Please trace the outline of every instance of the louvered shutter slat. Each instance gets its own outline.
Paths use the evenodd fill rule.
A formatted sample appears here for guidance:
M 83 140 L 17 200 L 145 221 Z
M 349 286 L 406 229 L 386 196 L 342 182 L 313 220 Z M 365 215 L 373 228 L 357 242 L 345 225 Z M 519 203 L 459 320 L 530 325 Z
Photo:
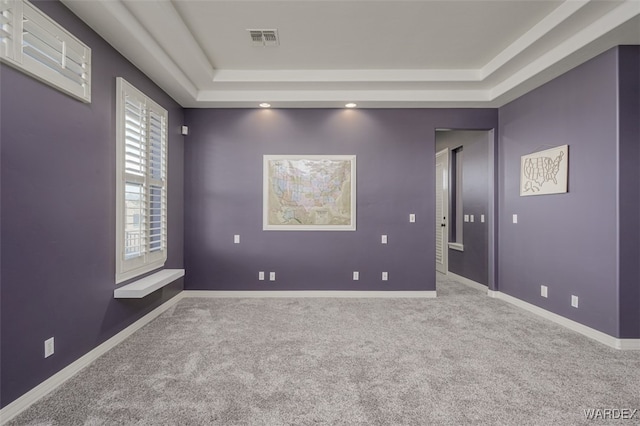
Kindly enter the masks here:
M 83 69 L 87 68 L 85 64 L 87 59 L 84 53 L 84 49 L 80 46 L 76 47 L 68 45 L 67 46 L 66 54 L 68 61 L 72 61 L 79 67 Z

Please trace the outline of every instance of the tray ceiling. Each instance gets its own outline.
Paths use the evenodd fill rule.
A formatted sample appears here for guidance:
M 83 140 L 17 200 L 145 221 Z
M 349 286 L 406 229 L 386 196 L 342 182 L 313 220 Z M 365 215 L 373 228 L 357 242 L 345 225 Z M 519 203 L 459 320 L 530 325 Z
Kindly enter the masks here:
M 640 44 L 640 1 L 570 1 L 516 0 L 508 1 L 298 0 L 272 1 L 202 0 L 61 0 L 75 13 L 184 107 L 255 107 L 263 101 L 275 107 L 342 107 L 351 100 L 366 108 L 441 107 L 498 107 L 612 47 L 621 44 Z M 276 31 L 277 39 L 265 46 L 253 41 L 248 30 Z

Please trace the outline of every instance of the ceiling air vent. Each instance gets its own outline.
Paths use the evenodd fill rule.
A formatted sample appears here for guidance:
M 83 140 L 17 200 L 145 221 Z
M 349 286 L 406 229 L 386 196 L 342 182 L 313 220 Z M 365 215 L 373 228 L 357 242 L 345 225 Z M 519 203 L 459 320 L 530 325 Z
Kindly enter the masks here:
M 254 29 L 250 29 L 246 31 L 248 31 L 250 35 L 252 46 L 257 46 L 261 47 L 270 46 L 278 46 L 279 44 L 278 34 L 276 29 L 266 29 L 260 30 Z

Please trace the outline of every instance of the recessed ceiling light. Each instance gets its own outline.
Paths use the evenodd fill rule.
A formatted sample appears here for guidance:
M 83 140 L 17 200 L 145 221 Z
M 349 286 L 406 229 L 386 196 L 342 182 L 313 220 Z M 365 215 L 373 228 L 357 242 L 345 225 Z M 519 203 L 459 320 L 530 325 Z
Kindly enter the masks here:
M 358 105 L 355 103 L 348 103 L 344 105 L 346 106 L 344 107 L 349 108 L 354 108 Z
M 267 108 L 271 107 L 271 104 L 264 102 L 266 103 L 261 103 L 258 105 L 262 108 Z

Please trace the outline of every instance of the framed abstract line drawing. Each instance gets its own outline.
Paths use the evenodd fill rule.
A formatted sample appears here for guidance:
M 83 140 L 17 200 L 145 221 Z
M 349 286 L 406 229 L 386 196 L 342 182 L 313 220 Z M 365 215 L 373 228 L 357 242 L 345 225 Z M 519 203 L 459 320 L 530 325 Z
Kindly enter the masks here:
M 568 192 L 568 145 L 564 145 L 522 156 L 521 161 L 520 190 L 520 196 L 543 195 L 549 194 L 564 193 Z
M 263 161 L 263 230 L 336 231 L 352 231 L 356 229 L 356 155 L 265 155 Z

